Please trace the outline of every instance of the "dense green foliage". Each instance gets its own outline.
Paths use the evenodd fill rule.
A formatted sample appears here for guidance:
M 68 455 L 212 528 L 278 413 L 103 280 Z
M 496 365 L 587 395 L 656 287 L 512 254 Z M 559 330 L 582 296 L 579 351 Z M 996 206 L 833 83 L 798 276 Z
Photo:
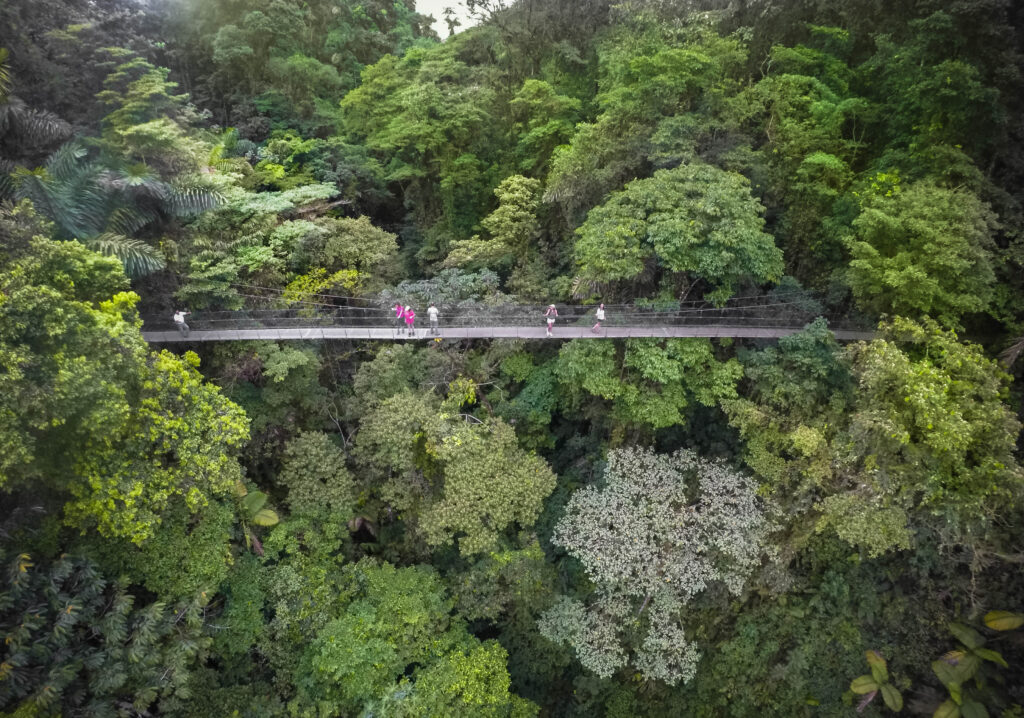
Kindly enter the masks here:
M 410 0 L 6 0 L 0 13 L 0 716 L 484 717 L 929 715 L 967 718 L 1024 715 L 1024 471 L 1019 456 L 1024 338 L 1024 10 L 1009 0 L 670 2 L 652 0 L 469 0 L 477 24 L 441 42 Z M 606 301 L 611 324 L 637 312 L 678 319 L 726 303 L 767 322 L 800 317 L 803 330 L 776 340 L 680 338 L 404 341 L 246 341 L 148 346 L 140 330 L 186 308 L 196 329 L 225 311 L 285 310 L 312 322 L 331 312 L 390 325 L 394 303 L 439 307 L 442 319 L 551 303 L 589 308 Z M 844 344 L 824 317 L 875 330 L 872 338 Z

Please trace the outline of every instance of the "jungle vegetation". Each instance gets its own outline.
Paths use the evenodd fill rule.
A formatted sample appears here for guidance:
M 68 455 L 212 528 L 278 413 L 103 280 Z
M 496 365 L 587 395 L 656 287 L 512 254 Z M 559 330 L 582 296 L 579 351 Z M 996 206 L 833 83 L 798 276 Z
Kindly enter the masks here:
M 622 717 L 1024 716 L 1024 474 L 1020 454 L 1024 328 L 1024 8 L 1010 0 L 468 0 L 480 24 L 440 39 L 411 0 L 5 0 L 0 9 L 0 717 Z M 511 303 L 673 307 L 777 292 L 875 329 L 875 339 L 841 344 L 822 317 L 781 341 L 682 339 L 389 342 L 237 342 L 149 346 L 141 336 L 142 318 L 260 307 L 311 311 L 342 298 L 370 307 L 436 302 L 444 315 Z

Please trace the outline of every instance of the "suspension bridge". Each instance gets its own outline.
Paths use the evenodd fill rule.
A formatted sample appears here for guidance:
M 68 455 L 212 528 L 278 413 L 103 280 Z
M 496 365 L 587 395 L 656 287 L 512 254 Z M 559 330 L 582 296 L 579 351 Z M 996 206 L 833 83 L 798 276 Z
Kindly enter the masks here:
M 145 318 L 142 336 L 153 344 L 258 340 L 287 341 L 318 340 L 379 340 L 383 341 L 493 339 L 548 339 L 543 306 L 517 305 L 482 306 L 477 303 L 437 303 L 441 318 L 435 333 L 428 324 L 425 304 L 413 305 L 417 314 L 414 332 L 409 333 L 404 322 L 397 321 L 393 310 L 361 299 L 359 304 L 342 297 L 348 303 L 337 305 L 322 301 L 301 302 L 287 308 L 246 309 L 235 311 L 198 312 L 188 317 L 189 335 L 178 331 L 170 316 Z M 597 329 L 594 305 L 556 305 L 558 312 L 551 339 L 681 338 L 686 337 L 776 339 L 798 332 L 823 313 L 820 304 L 803 294 L 798 297 L 741 297 L 717 307 L 704 302 L 679 303 L 668 307 L 644 307 L 632 305 L 606 305 L 606 318 Z M 850 320 L 829 318 L 829 326 L 839 341 L 869 340 L 875 335 L 871 329 Z

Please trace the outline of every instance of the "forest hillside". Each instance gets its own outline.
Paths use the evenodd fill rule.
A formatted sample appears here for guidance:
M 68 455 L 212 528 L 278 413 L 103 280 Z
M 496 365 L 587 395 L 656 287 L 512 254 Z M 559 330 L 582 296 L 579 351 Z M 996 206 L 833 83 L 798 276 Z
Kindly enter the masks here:
M 0 717 L 479 718 L 928 716 L 1024 718 L 1024 476 L 1019 449 L 1024 387 L 1024 60 L 1024 5 L 1007 0 L 466 0 L 475 26 L 419 13 L 413 0 L 0 0 Z M 221 321 L 319 326 L 354 317 L 395 332 L 391 340 L 198 341 Z M 608 337 L 631 321 L 679 326 L 720 310 L 796 330 L 780 338 Z M 432 304 L 441 328 L 502 318 L 538 330 L 537 339 L 460 339 L 431 335 Z M 148 342 L 143 330 L 169 330 L 174 342 Z M 416 313 L 416 335 L 405 334 L 406 307 Z

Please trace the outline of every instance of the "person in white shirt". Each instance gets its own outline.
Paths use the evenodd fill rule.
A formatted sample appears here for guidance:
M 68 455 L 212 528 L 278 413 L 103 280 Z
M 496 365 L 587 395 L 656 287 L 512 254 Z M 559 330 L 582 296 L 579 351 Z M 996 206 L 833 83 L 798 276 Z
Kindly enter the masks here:
M 430 303 L 427 311 L 431 334 L 435 335 L 439 335 L 438 323 L 439 313 L 434 303 Z
M 558 314 L 557 310 L 554 304 L 550 304 L 544 314 L 547 319 L 547 337 L 552 337 L 552 329 Z
M 598 332 L 601 322 L 605 320 L 605 312 L 604 305 L 605 304 L 601 303 L 596 311 L 596 322 L 592 329 L 593 332 Z
M 191 313 L 183 310 L 178 310 L 173 314 L 173 319 L 180 334 L 186 338 L 189 336 L 190 329 L 185 320 L 186 315 Z

